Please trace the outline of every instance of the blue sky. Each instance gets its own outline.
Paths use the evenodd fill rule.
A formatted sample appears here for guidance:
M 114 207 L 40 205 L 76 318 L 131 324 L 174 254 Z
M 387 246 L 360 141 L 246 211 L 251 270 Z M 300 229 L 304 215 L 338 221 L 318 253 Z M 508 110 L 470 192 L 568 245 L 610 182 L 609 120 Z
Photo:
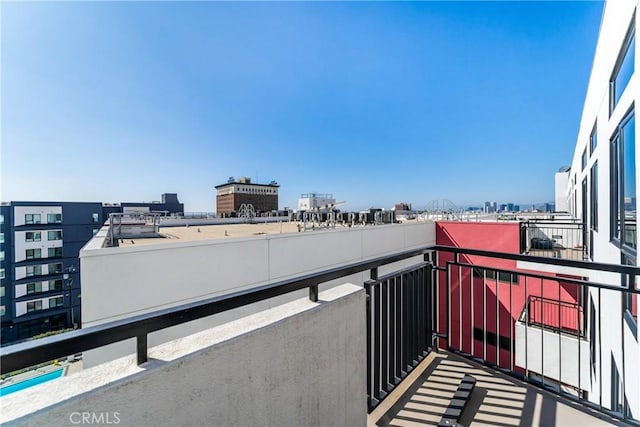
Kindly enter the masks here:
M 486 200 L 524 204 L 553 200 L 554 172 L 572 158 L 603 7 L 602 2 L 314 2 L 218 3 L 137 2 L 1 3 L 2 200 L 129 201 L 158 200 L 162 192 L 177 192 L 187 211 L 215 211 L 215 187 L 231 176 L 249 176 L 261 182 L 277 181 L 280 185 L 280 206 L 295 206 L 300 192 L 331 192 L 351 210 L 372 206 L 389 208 L 402 200 L 424 208 L 431 200 L 446 198 L 459 205 L 480 204 Z

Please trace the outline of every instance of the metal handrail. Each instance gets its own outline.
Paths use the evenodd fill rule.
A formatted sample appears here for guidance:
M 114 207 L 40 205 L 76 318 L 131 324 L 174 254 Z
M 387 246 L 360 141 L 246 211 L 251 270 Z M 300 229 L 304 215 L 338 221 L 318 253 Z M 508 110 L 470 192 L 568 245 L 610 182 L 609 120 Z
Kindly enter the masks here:
M 389 255 L 382 256 L 289 279 L 278 281 L 261 286 L 145 314 L 40 339 L 7 346 L 0 348 L 0 373 L 3 374 L 68 355 L 93 349 L 131 338 L 137 338 L 137 360 L 140 365 L 147 361 L 147 335 L 152 332 L 164 329 L 302 289 L 308 288 L 311 300 L 317 299 L 318 288 L 319 284 L 368 270 L 375 270 L 380 266 L 437 251 L 490 257 L 579 268 L 584 268 L 635 275 L 640 275 L 640 268 L 631 266 L 568 260 L 510 253 L 470 249 L 440 245 L 430 245 Z M 640 294 L 639 289 L 626 289 L 616 286 L 601 285 L 600 287 Z
M 318 284 L 368 270 L 376 269 L 380 266 L 424 254 L 431 251 L 430 246 L 375 258 L 272 283 L 257 287 L 153 312 L 35 340 L 2 347 L 0 351 L 0 373 L 4 374 L 68 355 L 86 351 L 131 338 L 137 338 L 137 363 L 141 364 L 147 361 L 147 337 L 149 333 L 188 322 L 306 288 L 310 289 L 310 300 L 317 300 Z

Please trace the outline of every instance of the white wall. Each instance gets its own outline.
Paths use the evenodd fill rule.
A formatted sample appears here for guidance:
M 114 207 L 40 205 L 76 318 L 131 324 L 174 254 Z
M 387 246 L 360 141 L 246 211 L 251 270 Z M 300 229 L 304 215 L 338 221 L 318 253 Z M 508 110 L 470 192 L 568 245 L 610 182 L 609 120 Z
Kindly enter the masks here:
M 524 369 L 528 368 L 530 370 L 555 380 L 590 392 L 590 353 L 589 342 L 585 340 L 579 340 L 574 336 L 545 330 L 543 335 L 542 328 L 535 326 L 526 326 L 523 322 L 517 321 L 515 330 L 516 348 L 515 346 L 516 365 Z
M 100 243 L 107 231 L 103 229 L 80 251 L 82 290 L 82 326 L 86 327 L 257 286 L 276 281 L 409 249 L 435 244 L 435 224 L 421 223 L 328 230 L 305 233 L 259 236 L 240 239 L 199 241 L 110 248 L 102 248 Z M 149 335 L 149 344 L 153 345 L 213 326 L 306 295 L 307 290 L 297 292 Z M 85 354 L 85 365 L 89 366 L 135 351 L 134 340 Z M 347 282 L 362 283 L 370 277 L 367 272 L 353 275 L 322 285 L 321 290 Z M 419 262 L 422 257 L 380 268 L 380 275 Z
M 569 181 L 569 172 L 557 172 L 555 175 L 555 212 L 569 212 L 569 206 L 567 198 L 567 192 Z
M 26 260 L 26 250 L 40 248 L 41 250 L 41 258 L 48 258 L 48 248 L 63 247 L 63 240 L 56 240 L 48 241 L 48 231 L 58 231 L 54 229 L 51 230 L 47 229 L 42 230 L 34 230 L 16 231 L 14 234 L 14 262 L 17 263 Z M 26 240 L 26 233 L 27 231 L 40 233 L 41 237 L 40 241 L 28 242 Z
M 15 206 L 14 209 L 14 226 L 18 226 L 25 225 L 25 214 L 41 214 L 41 224 L 47 224 L 47 214 L 62 214 L 62 206 Z
M 127 357 L 8 395 L 0 399 L 0 420 L 2 424 L 42 426 L 81 424 L 82 413 L 87 412 L 103 419 L 101 424 L 118 424 L 124 426 L 264 426 L 365 426 L 367 422 L 366 381 L 366 354 L 365 293 L 360 286 L 344 285 L 321 293 L 319 303 L 312 303 L 306 298 L 154 348 L 149 353 L 149 362 L 138 368 L 133 358 Z
M 638 37 L 640 1 L 636 0 L 607 1 L 604 9 L 597 46 L 572 163 L 568 194 L 576 193 L 576 215 L 581 216 L 582 195 L 580 185 L 586 176 L 590 188 L 589 173 L 594 163 L 598 162 L 598 230 L 594 232 L 594 261 L 617 264 L 621 261 L 619 248 L 610 242 L 611 199 L 610 195 L 611 181 L 610 139 L 618 125 L 631 106 L 635 104 L 636 128 L 636 146 L 638 141 L 640 94 L 640 52 Z M 599 388 L 603 390 L 602 401 L 605 406 L 610 406 L 611 355 L 622 372 L 623 363 L 627 368 L 627 375 L 636 375 L 632 380 L 628 378 L 624 386 L 634 418 L 640 418 L 640 393 L 637 368 L 640 364 L 637 334 L 633 340 L 625 339 L 625 350 L 622 345 L 623 336 L 632 335 L 622 319 L 620 292 L 602 291 L 600 296 L 596 290 L 591 290 L 590 295 L 600 313 L 601 346 L 598 350 L 597 371 L 602 370 L 602 384 L 594 384 L 590 399 L 599 402 Z M 612 74 L 628 29 L 634 15 L 636 32 L 634 73 L 611 116 L 609 112 L 609 80 Z M 592 130 L 597 122 L 597 146 L 588 160 L 586 168 L 582 169 L 582 154 L 588 146 Z M 589 279 L 605 283 L 620 284 L 620 276 L 595 273 Z M 636 169 L 636 188 L 640 188 L 640 170 Z M 640 165 L 640 150 L 636 149 L 636 165 Z M 573 183 L 575 175 L 575 188 Z

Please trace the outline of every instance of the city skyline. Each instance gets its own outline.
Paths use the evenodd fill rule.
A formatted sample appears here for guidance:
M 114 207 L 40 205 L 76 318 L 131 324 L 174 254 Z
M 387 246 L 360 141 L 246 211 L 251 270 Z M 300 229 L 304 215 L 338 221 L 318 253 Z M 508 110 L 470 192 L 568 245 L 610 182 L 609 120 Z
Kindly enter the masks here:
M 279 205 L 294 207 L 301 192 L 333 192 L 349 211 L 410 201 L 417 210 L 437 199 L 448 199 L 459 206 L 480 205 L 486 200 L 507 200 L 522 206 L 553 200 L 553 173 L 571 161 L 603 5 L 599 3 L 424 3 L 187 3 L 2 3 L 2 200 L 129 201 L 149 200 L 164 192 L 176 192 L 189 211 L 215 211 L 215 187 L 231 176 L 251 176 L 255 182 L 277 181 L 281 186 Z

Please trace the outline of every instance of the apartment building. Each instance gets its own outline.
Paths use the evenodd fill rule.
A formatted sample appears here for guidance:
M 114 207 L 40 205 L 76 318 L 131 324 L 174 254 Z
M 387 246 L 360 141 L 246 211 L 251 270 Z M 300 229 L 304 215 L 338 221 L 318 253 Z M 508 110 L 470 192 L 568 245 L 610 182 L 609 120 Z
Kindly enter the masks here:
M 640 177 L 637 171 L 638 157 L 636 146 L 639 125 L 636 118 L 640 97 L 640 78 L 635 70 L 638 66 L 638 46 L 636 41 L 639 15 L 638 1 L 606 2 L 574 154 L 568 176 L 565 196 L 570 212 L 584 224 L 584 235 L 589 259 L 596 262 L 638 266 L 637 247 L 637 189 L 640 184 Z M 592 377 L 590 400 L 600 402 L 620 412 L 624 411 L 637 419 L 640 415 L 640 379 L 636 371 L 640 363 L 640 350 L 638 344 L 638 295 L 608 291 L 591 288 L 588 295 L 587 308 L 593 315 L 591 337 L 597 344 L 593 366 L 594 371 L 606 373 Z M 595 282 L 618 284 L 622 288 L 637 287 L 637 283 L 629 275 L 598 272 L 588 278 Z
M 10 202 L 0 206 L 1 218 L 0 250 L 1 310 L 2 343 L 8 343 L 51 331 L 79 326 L 81 317 L 80 268 L 78 257 L 81 247 L 92 238 L 105 221 L 105 214 L 101 203 L 52 202 Z

